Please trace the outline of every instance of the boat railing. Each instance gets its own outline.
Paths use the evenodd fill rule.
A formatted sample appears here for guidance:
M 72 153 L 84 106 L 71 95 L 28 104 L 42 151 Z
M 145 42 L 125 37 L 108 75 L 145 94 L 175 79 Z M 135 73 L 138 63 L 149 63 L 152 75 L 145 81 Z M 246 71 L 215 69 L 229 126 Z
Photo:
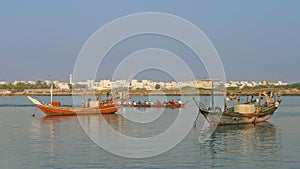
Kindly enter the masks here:
M 261 107 L 261 112 L 265 112 L 270 110 L 274 108 L 276 106 L 274 105 L 266 107 Z

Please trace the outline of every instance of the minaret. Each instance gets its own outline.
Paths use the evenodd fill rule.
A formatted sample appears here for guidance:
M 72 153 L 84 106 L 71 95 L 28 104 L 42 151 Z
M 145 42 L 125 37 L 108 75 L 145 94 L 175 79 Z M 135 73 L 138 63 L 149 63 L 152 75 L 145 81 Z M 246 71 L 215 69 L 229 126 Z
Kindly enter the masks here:
M 69 84 L 73 84 L 72 75 L 71 73 L 69 76 Z

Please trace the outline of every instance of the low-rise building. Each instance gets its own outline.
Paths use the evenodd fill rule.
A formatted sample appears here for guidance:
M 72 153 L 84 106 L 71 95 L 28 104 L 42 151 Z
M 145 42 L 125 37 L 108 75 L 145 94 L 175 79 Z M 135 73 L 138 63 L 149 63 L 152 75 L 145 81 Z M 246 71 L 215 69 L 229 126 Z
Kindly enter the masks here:
M 26 83 L 34 85 L 37 83 L 34 81 L 29 81 Z
M 55 87 L 56 88 L 62 90 L 70 90 L 69 84 L 65 82 L 53 81 L 53 83 Z
M 142 82 L 138 82 L 138 80 L 133 79 L 133 81 L 132 79 L 129 87 L 134 90 L 140 88 L 144 88 L 144 86 Z
M 15 81 L 11 83 L 14 85 L 15 85 L 19 83 L 27 83 L 24 81 Z
M 288 85 L 288 84 L 282 81 L 279 81 L 273 85 L 278 86 L 284 86 Z
M 196 85 L 197 88 L 210 89 L 212 88 L 212 80 L 206 79 L 208 80 L 196 80 L 196 84 L 197 86 Z
M 1 80 L 0 85 L 6 85 L 10 83 L 3 81 L 2 81 Z

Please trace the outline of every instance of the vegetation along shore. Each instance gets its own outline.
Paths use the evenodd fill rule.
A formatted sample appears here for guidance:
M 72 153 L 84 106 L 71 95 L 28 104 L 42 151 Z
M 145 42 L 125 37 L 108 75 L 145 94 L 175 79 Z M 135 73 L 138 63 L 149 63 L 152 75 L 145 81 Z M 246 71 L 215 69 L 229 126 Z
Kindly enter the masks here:
M 50 95 L 50 89 L 49 91 L 51 85 L 40 81 L 38 81 L 34 84 L 27 84 L 23 83 L 11 84 L 0 84 L 0 96 L 45 96 Z M 136 96 L 159 95 L 210 95 L 211 91 L 209 89 L 186 87 L 182 87 L 184 88 L 170 89 L 148 90 L 144 88 L 129 89 L 128 92 L 130 96 Z M 284 96 L 300 96 L 300 83 L 289 84 L 284 86 L 264 85 L 252 87 L 245 87 L 241 88 L 237 87 L 227 87 L 227 94 L 239 93 L 242 95 L 249 95 L 256 91 L 263 90 L 275 90 L 280 92 Z M 61 89 L 53 88 L 53 95 L 58 96 L 69 96 L 73 94 L 76 95 L 81 95 L 83 92 L 72 92 L 72 90 Z M 98 90 L 90 91 L 91 94 L 101 95 L 105 96 L 108 92 L 112 92 L 108 89 L 103 90 Z M 87 94 L 89 93 L 84 93 Z

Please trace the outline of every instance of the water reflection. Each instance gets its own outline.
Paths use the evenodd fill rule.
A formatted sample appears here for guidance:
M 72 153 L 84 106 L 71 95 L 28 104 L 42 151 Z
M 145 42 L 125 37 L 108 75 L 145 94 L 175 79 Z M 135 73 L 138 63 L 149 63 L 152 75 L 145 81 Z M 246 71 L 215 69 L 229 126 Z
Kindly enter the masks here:
M 40 121 L 41 124 L 46 124 L 55 123 L 71 120 L 73 120 L 77 118 L 76 116 L 45 116 L 41 118 Z
M 76 123 L 79 125 L 78 119 L 85 122 L 83 125 L 87 125 L 89 129 L 95 129 L 95 125 L 96 126 L 98 126 L 96 128 L 99 129 L 105 124 L 103 120 L 105 120 L 112 127 L 117 130 L 121 128 L 123 125 L 123 117 L 117 114 L 106 114 L 104 115 L 92 115 L 72 116 L 46 116 L 40 119 L 40 123 L 43 127 L 48 125 L 49 129 L 50 137 L 54 137 L 54 136 L 59 134 L 62 126 L 63 127 L 67 129 L 68 129 L 68 125 L 73 125 Z
M 185 164 L 185 162 L 192 162 L 193 164 L 208 168 L 255 168 L 263 168 L 267 162 L 269 167 L 274 167 L 279 166 L 283 161 L 282 152 L 281 133 L 278 127 L 268 122 L 252 125 L 235 125 L 221 126 L 217 127 L 210 138 L 202 144 L 199 143 L 195 144 L 194 133 L 199 137 L 199 132 L 192 132 L 180 147 L 171 152 L 171 156 L 161 157 L 167 161 L 171 159 L 175 161 L 179 160 Z M 63 161 L 60 157 L 64 154 L 71 154 L 73 159 L 80 160 L 81 156 L 86 155 L 90 157 L 88 153 L 99 153 L 83 131 L 78 121 L 77 116 L 55 116 L 51 117 L 44 117 L 40 119 L 33 120 L 31 127 L 31 138 L 34 140 L 32 149 L 41 156 L 41 159 L 51 167 Z M 130 123 L 120 115 L 115 114 L 104 115 L 101 119 L 99 115 L 81 116 L 86 124 L 90 126 L 89 132 L 93 133 L 97 136 L 106 136 L 108 130 L 102 121 L 104 120 L 113 128 L 119 132 L 127 134 L 136 130 L 141 133 L 140 129 Z M 147 130 L 142 130 L 142 132 L 147 132 Z M 76 156 L 75 154 L 81 154 Z
M 29 140 L 31 144 L 31 148 L 32 152 L 38 156 L 40 161 L 48 167 L 54 167 L 56 164 L 61 162 L 61 155 L 68 152 L 61 150 L 67 150 L 74 153 L 69 154 L 83 154 L 82 150 L 78 151 L 78 146 L 83 146 L 81 147 L 88 148 L 94 145 L 88 138 L 85 133 L 84 133 L 76 116 L 46 116 L 39 119 L 33 119 L 30 126 L 29 131 Z M 122 116 L 115 114 L 110 114 L 104 115 L 100 119 L 100 115 L 92 115 L 79 117 L 84 119 L 87 121 L 93 130 L 101 129 L 101 124 L 102 126 L 104 120 L 112 126 L 112 127 L 117 129 L 122 128 L 123 124 Z M 91 126 L 95 125 L 98 127 L 93 127 Z M 88 154 L 88 151 L 84 152 Z M 76 145 L 76 147 L 73 146 Z
M 77 120 L 77 115 L 76 117 L 75 115 L 73 116 L 45 116 L 40 119 L 41 124 L 47 124 L 53 122 L 55 123 L 60 122 L 64 122 L 70 120 Z M 117 114 L 105 114 L 103 115 L 102 115 L 105 120 L 109 123 L 115 124 L 113 123 L 121 116 Z M 81 115 L 83 116 L 78 116 L 78 117 L 93 120 L 98 119 L 102 119 L 98 117 L 101 115 Z
M 280 156 L 281 144 L 281 137 L 279 129 L 275 126 L 268 122 L 263 123 L 243 125 L 233 125 L 221 126 L 217 127 L 211 137 L 201 148 L 202 151 L 204 151 L 210 155 L 211 167 L 221 166 L 224 167 L 228 166 L 232 166 L 232 163 L 236 162 L 238 166 L 247 167 L 251 167 L 251 162 L 257 166 L 261 166 L 263 167 L 266 162 L 275 166 L 282 161 L 282 157 Z M 230 156 L 234 158 L 230 158 L 225 158 Z M 220 159 L 222 159 L 222 164 L 220 163 Z

